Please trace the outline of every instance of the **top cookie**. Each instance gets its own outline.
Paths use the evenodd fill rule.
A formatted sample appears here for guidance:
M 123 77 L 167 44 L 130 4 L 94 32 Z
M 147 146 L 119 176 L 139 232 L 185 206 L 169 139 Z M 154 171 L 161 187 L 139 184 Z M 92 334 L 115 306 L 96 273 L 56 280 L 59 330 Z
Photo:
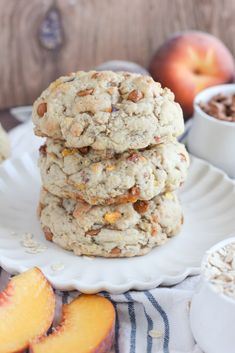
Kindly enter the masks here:
M 0 163 L 1 163 L 10 156 L 10 142 L 7 134 L 0 124 Z
M 34 103 L 33 110 L 33 119 L 36 135 L 50 137 L 64 141 L 65 145 L 78 148 L 89 146 L 96 150 L 111 149 L 117 152 L 121 152 L 131 149 L 145 148 L 150 145 L 155 145 L 171 137 L 177 137 L 183 132 L 184 126 L 182 111 L 179 105 L 175 102 L 173 93 L 167 88 L 163 89 L 160 84 L 154 81 L 151 77 L 128 73 L 107 71 L 99 72 L 93 71 L 87 72 L 79 71 L 68 76 L 61 77 L 51 84 Z

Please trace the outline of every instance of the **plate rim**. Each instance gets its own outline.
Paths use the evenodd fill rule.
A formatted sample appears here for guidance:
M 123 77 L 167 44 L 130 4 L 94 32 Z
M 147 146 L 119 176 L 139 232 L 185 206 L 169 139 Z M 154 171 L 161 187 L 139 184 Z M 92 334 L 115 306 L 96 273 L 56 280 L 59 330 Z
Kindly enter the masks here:
M 77 290 L 84 293 L 96 293 L 102 291 L 106 291 L 112 294 L 118 294 L 123 293 L 129 290 L 148 290 L 162 285 L 167 286 L 171 286 L 182 282 L 186 277 L 200 274 L 200 266 L 190 267 L 185 268 L 184 270 L 174 275 L 162 275 L 154 280 L 129 280 L 124 283 L 120 283 L 116 284 L 100 280 L 92 284 L 88 284 L 84 283 L 84 279 L 81 280 L 69 277 L 67 278 L 59 275 L 64 272 L 58 272 L 51 275 L 46 273 L 45 275 L 52 284 L 54 288 L 68 291 L 73 290 Z M 30 267 L 16 259 L 10 258 L 7 259 L 0 248 L 0 266 L 8 272 L 14 274 L 23 272 Z M 190 156 L 190 160 L 208 167 L 209 171 L 215 172 L 223 177 L 222 180 L 225 180 L 233 186 L 235 190 L 235 181 L 230 178 L 227 174 L 220 169 L 212 165 L 208 162 L 204 160 L 191 155 Z M 20 161 L 26 156 L 32 156 L 37 150 L 35 149 L 30 152 L 25 152 L 19 157 L 13 157 L 6 161 L 0 166 L 0 170 L 7 167 L 8 164 L 12 164 L 16 160 Z M 43 267 L 41 271 L 44 271 Z

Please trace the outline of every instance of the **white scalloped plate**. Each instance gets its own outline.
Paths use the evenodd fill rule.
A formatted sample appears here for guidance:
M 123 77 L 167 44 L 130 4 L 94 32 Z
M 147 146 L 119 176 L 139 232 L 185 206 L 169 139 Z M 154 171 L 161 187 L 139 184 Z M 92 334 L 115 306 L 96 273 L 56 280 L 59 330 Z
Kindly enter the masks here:
M 40 184 L 39 172 L 37 166 L 37 151 L 5 162 L 0 168 L 0 265 L 9 272 L 20 272 L 34 266 L 40 267 L 56 289 L 68 290 L 75 289 L 89 293 L 105 290 L 114 293 L 124 292 L 130 289 L 136 289 L 141 290 L 153 288 L 161 284 L 172 285 L 182 281 L 186 276 L 199 273 L 200 262 L 206 250 L 216 243 L 230 236 L 235 230 L 235 185 L 225 174 L 201 160 L 193 157 L 187 182 L 180 194 L 184 209 L 185 223 L 181 233 L 163 246 L 155 249 L 145 256 L 126 259 L 110 259 L 78 257 L 45 240 L 36 216 L 36 208 L 38 199 Z M 20 234 L 27 232 L 33 233 L 36 239 L 47 246 L 45 252 L 34 254 L 27 254 L 20 241 L 21 236 L 12 236 L 13 230 Z M 64 263 L 64 269 L 56 272 L 51 269 L 56 263 Z

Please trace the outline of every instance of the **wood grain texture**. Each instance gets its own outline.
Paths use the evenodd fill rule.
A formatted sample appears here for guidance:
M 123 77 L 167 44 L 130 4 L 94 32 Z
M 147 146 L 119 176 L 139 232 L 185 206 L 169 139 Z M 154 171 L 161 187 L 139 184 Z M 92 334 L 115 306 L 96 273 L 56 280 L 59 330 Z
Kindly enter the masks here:
M 114 59 L 123 59 L 135 61 L 140 64 L 147 66 L 156 48 L 173 32 L 189 29 L 198 29 L 213 33 L 223 40 L 235 55 L 235 23 L 234 19 L 235 9 L 235 1 L 229 0 L 96 0 L 0 0 L 0 74 L 1 80 L 0 109 L 15 105 L 31 104 L 36 97 L 53 79 L 62 74 L 79 69 L 89 69 L 107 60 Z

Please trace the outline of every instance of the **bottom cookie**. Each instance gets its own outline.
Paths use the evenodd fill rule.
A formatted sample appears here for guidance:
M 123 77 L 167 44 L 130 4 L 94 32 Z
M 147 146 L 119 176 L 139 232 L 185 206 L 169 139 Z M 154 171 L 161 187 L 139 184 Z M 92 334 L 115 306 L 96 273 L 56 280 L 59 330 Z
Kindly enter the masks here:
M 179 202 L 175 193 L 167 193 L 156 197 L 149 201 L 138 201 L 134 204 L 130 203 L 122 205 L 102 206 L 91 206 L 87 203 L 70 200 L 57 197 L 42 189 L 40 198 L 39 211 L 39 217 L 46 239 L 52 241 L 67 250 L 71 250 L 77 255 L 97 256 L 106 257 L 130 257 L 147 254 L 153 247 L 164 244 L 168 239 L 177 234 L 180 230 L 183 219 L 181 207 Z

